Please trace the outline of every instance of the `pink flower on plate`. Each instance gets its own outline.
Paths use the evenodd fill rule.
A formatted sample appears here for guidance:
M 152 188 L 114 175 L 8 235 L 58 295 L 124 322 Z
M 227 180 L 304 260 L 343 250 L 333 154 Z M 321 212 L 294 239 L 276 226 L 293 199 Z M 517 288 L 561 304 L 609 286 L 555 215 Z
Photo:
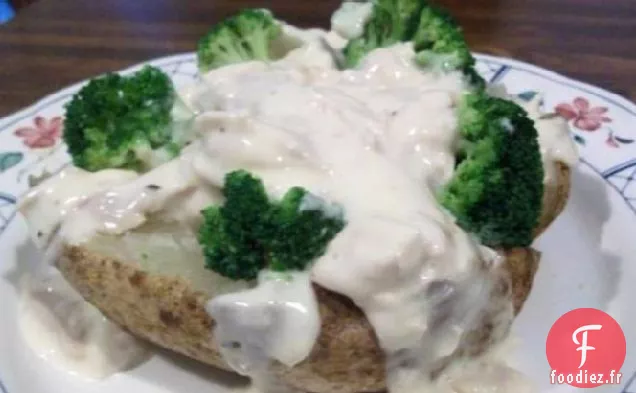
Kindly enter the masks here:
M 31 148 L 45 148 L 54 146 L 60 137 L 62 133 L 63 122 L 61 117 L 55 117 L 48 119 L 38 116 L 33 119 L 34 126 L 20 128 L 14 131 L 14 135 L 22 138 L 25 145 Z
M 573 120 L 574 126 L 585 131 L 597 131 L 604 123 L 613 121 L 608 117 L 604 115 L 608 112 L 608 108 L 604 107 L 591 107 L 589 102 L 586 98 L 578 97 L 573 102 L 573 104 L 565 103 L 559 104 L 555 109 L 558 114 L 569 121 Z

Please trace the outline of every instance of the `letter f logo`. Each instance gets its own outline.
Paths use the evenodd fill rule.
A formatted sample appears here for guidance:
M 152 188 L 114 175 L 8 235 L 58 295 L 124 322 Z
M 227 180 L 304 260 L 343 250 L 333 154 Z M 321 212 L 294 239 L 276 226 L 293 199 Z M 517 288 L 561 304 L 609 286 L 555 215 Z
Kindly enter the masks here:
M 576 350 L 581 352 L 581 362 L 578 368 L 581 369 L 586 362 L 587 358 L 587 352 L 597 348 L 588 345 L 588 331 L 593 330 L 597 330 L 597 331 L 602 329 L 602 325 L 585 325 L 575 330 L 572 336 L 572 339 L 575 344 L 580 345 Z M 577 337 L 582 332 L 582 339 L 580 343 Z

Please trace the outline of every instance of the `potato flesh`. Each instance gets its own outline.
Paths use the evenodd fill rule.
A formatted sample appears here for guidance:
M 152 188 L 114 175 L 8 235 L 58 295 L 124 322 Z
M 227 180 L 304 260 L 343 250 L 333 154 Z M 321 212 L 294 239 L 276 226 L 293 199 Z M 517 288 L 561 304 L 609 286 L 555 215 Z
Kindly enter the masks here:
M 165 223 L 157 223 L 139 228 L 121 236 L 97 235 L 84 245 L 93 252 L 121 261 L 137 265 L 142 270 L 148 273 L 171 277 L 179 277 L 187 281 L 194 290 L 201 291 L 212 297 L 226 293 L 238 291 L 249 287 L 249 283 L 242 281 L 233 281 L 205 268 L 205 261 L 195 233 L 187 227 Z

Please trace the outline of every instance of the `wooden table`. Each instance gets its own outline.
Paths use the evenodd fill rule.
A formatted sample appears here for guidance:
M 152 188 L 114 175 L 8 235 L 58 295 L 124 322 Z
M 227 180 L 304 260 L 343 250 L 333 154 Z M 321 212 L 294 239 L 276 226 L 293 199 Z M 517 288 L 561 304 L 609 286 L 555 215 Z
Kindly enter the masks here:
M 106 71 L 117 70 L 138 62 L 170 54 L 192 51 L 197 40 L 211 24 L 242 7 L 258 6 L 271 8 L 282 19 L 303 26 L 328 26 L 330 13 L 338 6 L 341 0 L 272 0 L 268 1 L 216 0 L 40 0 L 19 13 L 15 20 L 0 28 L 0 116 L 6 115 L 49 93 L 80 80 Z M 450 8 L 464 27 L 470 44 L 475 51 L 507 56 L 530 62 L 603 87 L 636 100 L 636 0 L 438 0 L 441 4 Z

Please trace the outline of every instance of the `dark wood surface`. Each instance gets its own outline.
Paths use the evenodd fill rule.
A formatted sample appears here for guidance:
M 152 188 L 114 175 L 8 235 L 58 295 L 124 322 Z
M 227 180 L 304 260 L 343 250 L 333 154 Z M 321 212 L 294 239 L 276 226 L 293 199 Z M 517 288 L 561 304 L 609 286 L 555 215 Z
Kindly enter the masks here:
M 29 5 L 33 3 L 38 0 L 9 0 L 9 4 L 11 4 L 12 5 L 14 9 L 18 9 L 18 10 Z
M 280 18 L 302 26 L 328 26 L 330 13 L 339 5 L 340 0 L 282 0 L 278 1 L 204 0 L 40 0 L 20 12 L 12 22 L 0 27 L 0 116 L 4 116 L 62 87 L 106 71 L 117 70 L 148 59 L 193 50 L 197 40 L 212 23 L 243 7 L 256 6 L 271 8 Z M 634 100 L 636 93 L 636 0 L 437 0 L 452 11 L 463 25 L 469 42 L 475 51 L 507 56 L 533 63 L 616 92 Z

